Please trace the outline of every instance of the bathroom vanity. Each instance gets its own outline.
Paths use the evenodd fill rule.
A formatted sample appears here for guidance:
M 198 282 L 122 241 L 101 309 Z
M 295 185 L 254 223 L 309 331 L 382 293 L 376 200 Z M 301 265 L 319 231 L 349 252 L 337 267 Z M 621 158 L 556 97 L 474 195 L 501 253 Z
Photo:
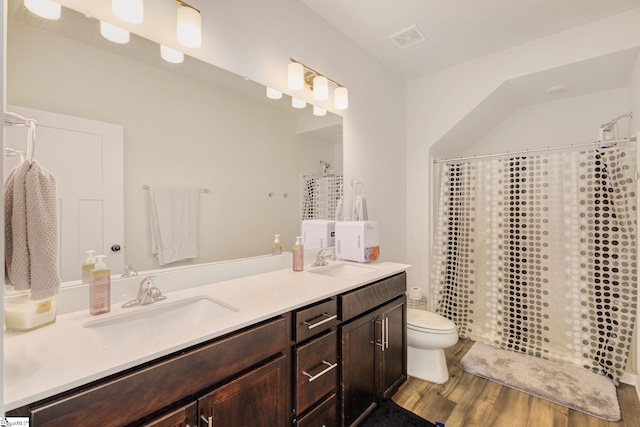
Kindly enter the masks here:
M 406 264 L 383 263 L 362 267 L 335 263 L 339 270 L 293 272 L 282 270 L 169 293 L 167 301 L 157 303 L 161 310 L 163 304 L 200 297 L 215 298 L 234 308 L 231 312 L 190 327 L 133 342 L 104 341 L 87 331 L 87 325 L 97 319 L 83 312 L 61 315 L 55 324 L 26 334 L 6 334 L 7 364 L 6 406 L 8 415 L 29 416 L 32 426 L 100 425 L 105 426 L 288 426 L 356 426 L 378 405 L 392 396 L 406 378 Z M 114 313 L 103 317 L 112 323 L 130 317 L 129 312 L 114 307 Z

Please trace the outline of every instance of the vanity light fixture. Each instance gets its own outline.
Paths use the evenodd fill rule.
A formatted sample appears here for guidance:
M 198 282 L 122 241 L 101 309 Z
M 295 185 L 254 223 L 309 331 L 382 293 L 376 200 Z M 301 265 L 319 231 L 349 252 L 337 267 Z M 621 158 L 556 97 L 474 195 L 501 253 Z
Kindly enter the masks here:
M 184 46 L 192 48 L 199 48 L 201 44 L 202 27 L 201 22 L 201 14 L 199 10 L 192 6 L 180 0 L 172 0 L 180 6 L 177 10 L 177 41 Z
M 297 98 L 293 97 L 292 98 L 292 106 L 295 108 L 305 108 L 307 104 L 304 100 L 301 100 Z
M 327 110 L 318 106 L 313 105 L 313 114 L 316 116 L 324 116 L 327 114 Z
M 268 87 L 267 86 L 266 92 L 266 96 L 271 99 L 281 99 L 283 95 L 282 92 L 272 88 Z
M 290 58 L 291 63 L 288 66 L 288 88 L 292 90 L 300 90 L 306 87 L 312 91 L 314 100 L 323 101 L 329 99 L 329 92 L 328 83 L 330 82 L 336 86 L 334 93 L 334 107 L 341 110 L 348 108 L 348 89 L 337 82 L 323 75 L 311 68 L 292 58 Z
M 143 22 L 144 12 L 144 7 L 143 0 L 112 0 L 112 11 L 114 15 L 126 22 L 134 24 L 139 24 Z
M 288 88 L 292 90 L 299 90 L 303 89 L 304 85 L 304 68 L 302 64 L 295 62 L 291 62 L 288 67 Z
M 320 101 L 324 101 L 328 99 L 328 79 L 323 76 L 315 76 L 313 79 L 313 96 L 314 100 Z
M 129 31 L 123 29 L 109 23 L 100 20 L 100 31 L 102 36 L 107 39 L 115 43 L 119 43 L 121 44 L 128 43 L 130 39 L 130 35 Z
M 35 14 L 46 19 L 55 20 L 59 19 L 61 15 L 61 5 L 53 1 L 49 0 L 24 0 L 24 4 L 26 8 Z
M 182 63 L 184 60 L 184 54 L 179 51 L 164 45 L 160 45 L 161 56 L 165 61 L 176 64 Z

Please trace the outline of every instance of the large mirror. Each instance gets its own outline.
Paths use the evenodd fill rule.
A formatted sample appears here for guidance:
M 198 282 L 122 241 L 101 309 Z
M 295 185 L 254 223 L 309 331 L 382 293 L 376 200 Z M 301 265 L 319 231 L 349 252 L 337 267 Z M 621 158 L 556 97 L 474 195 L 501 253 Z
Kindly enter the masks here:
M 181 64 L 171 64 L 160 58 L 158 45 L 132 34 L 130 43 L 118 45 L 100 37 L 98 21 L 65 8 L 59 21 L 49 21 L 33 15 L 17 0 L 9 0 L 7 75 L 7 104 L 74 120 L 79 119 L 120 127 L 122 138 L 123 207 L 122 241 L 108 236 L 97 237 L 91 247 L 81 241 L 86 232 L 76 229 L 71 237 L 62 229 L 61 240 L 72 248 L 70 267 L 60 269 L 63 281 L 78 279 L 84 250 L 93 249 L 108 256 L 114 274 L 120 274 L 123 265 L 130 264 L 139 272 L 161 268 L 151 251 L 149 185 L 194 186 L 203 190 L 198 197 L 198 257 L 169 264 L 164 267 L 185 266 L 265 255 L 270 253 L 274 234 L 279 234 L 285 250 L 289 250 L 299 232 L 305 202 L 303 192 L 307 178 L 342 171 L 342 118 L 330 113 L 322 117 L 313 116 L 311 106 L 295 110 L 288 95 L 279 100 L 267 99 L 264 86 L 189 57 Z M 82 165 L 92 173 L 95 159 L 90 150 L 50 147 L 38 136 L 35 158 L 47 169 L 63 175 L 75 165 Z M 46 152 L 56 152 L 53 157 L 64 158 L 62 166 L 51 160 L 45 163 Z M 37 132 L 45 138 L 48 132 L 45 126 Z M 97 207 L 98 214 L 105 215 L 103 207 Z M 120 252 L 111 249 L 120 245 Z

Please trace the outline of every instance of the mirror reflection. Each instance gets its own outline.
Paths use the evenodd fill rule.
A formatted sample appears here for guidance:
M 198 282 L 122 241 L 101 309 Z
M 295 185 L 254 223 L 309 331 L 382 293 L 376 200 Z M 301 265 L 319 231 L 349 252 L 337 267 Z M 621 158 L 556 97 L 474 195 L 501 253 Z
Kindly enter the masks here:
M 275 234 L 279 234 L 285 252 L 290 250 L 309 202 L 308 183 L 325 175 L 342 176 L 342 118 L 330 113 L 323 117 L 313 116 L 311 106 L 295 110 L 286 94 L 281 100 L 268 99 L 261 85 L 187 56 L 181 65 L 162 61 L 157 44 L 133 35 L 127 45 L 117 45 L 100 37 L 98 22 L 65 8 L 59 21 L 47 21 L 28 12 L 19 0 L 8 2 L 7 105 L 39 121 L 35 159 L 58 177 L 61 218 L 61 280 L 79 280 L 80 266 L 88 248 L 104 254 L 114 274 L 121 274 L 128 263 L 139 272 L 161 268 L 151 249 L 150 192 L 145 186 L 193 187 L 202 190 L 197 197 L 197 257 L 170 263 L 163 267 L 186 266 L 270 254 Z M 20 144 L 26 137 L 11 131 L 7 145 Z M 7 158 L 7 171 L 14 165 L 18 158 Z

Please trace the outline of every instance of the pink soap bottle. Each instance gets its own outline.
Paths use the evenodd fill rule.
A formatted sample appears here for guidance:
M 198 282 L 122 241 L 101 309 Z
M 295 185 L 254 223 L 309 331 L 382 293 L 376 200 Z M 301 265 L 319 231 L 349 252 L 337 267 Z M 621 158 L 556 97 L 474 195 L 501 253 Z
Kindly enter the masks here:
M 90 315 L 96 315 L 110 312 L 110 270 L 102 260 L 106 255 L 99 255 L 95 267 L 91 272 L 92 281 L 90 285 Z
M 296 241 L 293 247 L 293 271 L 303 271 L 304 261 L 303 246 L 301 240 L 301 236 L 297 236 Z

